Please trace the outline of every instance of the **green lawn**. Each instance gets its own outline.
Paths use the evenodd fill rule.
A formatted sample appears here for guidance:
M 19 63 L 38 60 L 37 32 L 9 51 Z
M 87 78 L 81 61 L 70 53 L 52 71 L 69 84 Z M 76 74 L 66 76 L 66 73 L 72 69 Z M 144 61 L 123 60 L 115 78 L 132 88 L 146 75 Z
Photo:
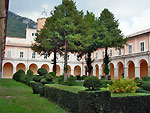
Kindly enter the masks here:
M 22 83 L 17 82 L 11 79 L 1 79 L 0 82 L 0 113 L 68 113 L 63 109 L 61 108 L 57 105 L 48 101 L 46 98 L 41 97 L 37 94 L 32 94 L 32 89 L 26 85 Z

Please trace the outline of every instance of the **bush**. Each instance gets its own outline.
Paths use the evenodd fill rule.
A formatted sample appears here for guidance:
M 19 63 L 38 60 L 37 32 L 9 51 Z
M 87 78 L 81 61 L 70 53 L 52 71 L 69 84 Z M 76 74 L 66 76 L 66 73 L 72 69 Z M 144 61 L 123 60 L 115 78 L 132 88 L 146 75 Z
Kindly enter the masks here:
M 42 76 L 48 73 L 46 69 L 44 68 L 39 68 L 37 71 L 37 73 L 41 76 Z
M 75 79 L 76 81 L 75 77 L 70 76 L 70 78 L 69 76 L 65 82 L 66 85 L 71 86 L 75 85 L 76 84 Z
M 42 78 L 43 80 L 44 76 L 35 75 L 34 74 L 33 81 L 38 82 L 40 82 Z
M 136 78 L 133 80 L 137 81 L 141 79 L 139 77 L 134 77 Z
M 101 88 L 102 86 L 102 85 L 98 78 L 94 76 L 91 76 L 89 77 L 84 81 L 83 86 L 87 88 L 89 89 L 87 90 L 97 90 Z
M 27 72 L 28 77 L 29 75 L 33 75 L 33 71 L 29 69 Z
M 136 93 L 150 93 L 149 91 L 144 90 L 140 88 L 136 90 Z
M 79 109 L 78 106 L 79 108 L 78 94 L 71 92 L 58 89 L 53 87 L 45 86 L 44 87 L 44 95 L 47 99 L 48 97 L 48 100 L 55 102 L 65 109 L 72 113 L 79 113 L 78 110 Z
M 13 75 L 13 79 L 20 82 L 23 81 L 25 74 L 25 72 L 21 69 L 19 70 Z
M 114 80 L 112 85 L 109 85 L 108 83 L 108 88 L 107 88 L 110 92 L 115 93 L 134 93 L 137 91 L 135 90 L 139 88 L 138 86 L 137 88 L 137 83 L 133 81 L 135 80 L 130 79 L 126 78 L 128 79 L 121 78 L 120 80 Z
M 99 92 L 93 91 L 95 92 L 91 91 L 93 92 L 87 91 L 83 91 L 78 93 L 79 95 L 79 113 L 112 113 L 110 112 L 109 111 L 109 106 L 110 108 L 109 104 L 111 96 L 110 97 L 110 92 L 108 91 Z
M 144 81 L 150 81 L 150 76 L 143 76 L 142 79 Z
M 58 78 L 58 84 L 63 84 L 64 82 L 64 75 L 60 75 Z
M 56 76 L 55 72 L 50 72 L 49 74 L 53 76 L 53 77 L 57 77 Z
M 38 82 L 33 82 L 32 84 L 33 94 L 39 94 L 40 92 L 40 88 L 39 90 L 40 86 L 42 86 L 42 84 Z
M 105 80 L 105 76 L 103 74 L 101 77 L 101 80 Z
M 44 75 L 44 79 L 45 77 L 48 82 L 52 82 L 53 80 L 53 76 L 51 74 L 48 74 Z
M 84 75 L 82 76 L 82 80 L 84 80 L 88 77 L 85 75 Z
M 150 82 L 145 82 L 147 83 L 142 84 L 141 87 L 143 89 L 147 91 L 150 91 Z
M 76 79 L 78 80 L 82 80 L 82 77 L 80 75 L 76 75 Z
M 107 87 L 107 84 L 112 85 L 113 83 L 113 81 L 111 80 L 100 80 L 100 81 L 102 85 L 102 87 Z

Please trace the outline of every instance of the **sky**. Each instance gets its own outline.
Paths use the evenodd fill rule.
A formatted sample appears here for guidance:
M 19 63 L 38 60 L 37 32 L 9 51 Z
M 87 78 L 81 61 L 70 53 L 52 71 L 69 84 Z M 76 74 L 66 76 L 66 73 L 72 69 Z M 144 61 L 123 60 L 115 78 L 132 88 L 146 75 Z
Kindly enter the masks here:
M 105 8 L 109 9 L 109 11 L 113 13 L 115 17 L 115 19 L 119 21 L 119 27 L 125 36 L 143 30 L 150 28 L 150 0 L 73 0 L 77 3 L 76 4 L 78 10 L 83 10 L 85 13 L 88 9 L 89 12 L 93 12 L 96 16 L 97 17 L 99 17 L 101 12 Z M 27 17 L 35 21 L 36 22 L 38 18 L 42 17 L 42 15 L 41 15 L 44 10 L 47 12 L 47 16 L 49 16 L 51 11 L 54 9 L 54 6 L 59 6 L 57 5 L 61 4 L 62 0 L 10 0 L 9 6 L 9 10 L 15 13 L 21 15 L 19 16 Z

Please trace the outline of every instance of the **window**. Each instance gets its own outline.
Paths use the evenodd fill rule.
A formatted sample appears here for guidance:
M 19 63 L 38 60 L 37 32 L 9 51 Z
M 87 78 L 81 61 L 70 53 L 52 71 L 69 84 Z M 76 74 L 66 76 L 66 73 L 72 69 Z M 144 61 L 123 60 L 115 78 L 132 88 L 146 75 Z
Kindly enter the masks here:
M 34 33 L 32 33 L 32 36 L 34 36 Z
M 11 57 L 11 51 L 7 51 L 7 57 Z
M 35 58 L 35 54 L 37 53 L 33 52 L 32 54 L 32 58 Z
M 121 55 L 121 50 L 122 49 L 118 50 L 118 55 Z
M 23 58 L 23 52 L 20 52 L 20 58 Z
M 102 56 L 104 59 L 105 55 L 105 51 L 102 51 Z
M 44 59 L 47 59 L 48 57 L 48 53 L 44 53 Z
M 69 56 L 71 55 L 67 55 L 67 60 L 69 60 Z
M 98 59 L 98 53 L 96 53 L 96 59 Z
M 110 49 L 110 54 L 108 55 L 112 56 L 112 49 Z
M 140 45 L 141 51 L 144 51 L 144 42 L 141 42 Z
M 128 48 L 128 52 L 131 53 L 132 53 L 132 45 L 129 45 Z

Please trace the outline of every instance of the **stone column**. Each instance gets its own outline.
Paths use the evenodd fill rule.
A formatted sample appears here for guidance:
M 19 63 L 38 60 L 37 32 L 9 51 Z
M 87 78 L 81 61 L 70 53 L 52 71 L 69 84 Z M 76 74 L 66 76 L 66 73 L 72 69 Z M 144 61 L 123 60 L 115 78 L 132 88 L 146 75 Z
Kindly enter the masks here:
M 74 75 L 74 69 L 71 69 L 71 75 Z
M 114 78 L 118 78 L 118 68 L 114 68 Z
M 93 76 L 96 76 L 96 68 L 93 68 Z
M 135 77 L 139 77 L 140 79 L 140 67 L 135 67 Z
M 102 74 L 102 69 L 99 69 L 99 78 L 101 78 Z
M 128 67 L 124 67 L 124 77 L 127 78 L 128 76 Z
M 60 75 L 63 75 L 64 71 L 64 69 L 60 68 Z
M 150 76 L 150 66 L 148 66 L 148 76 Z
M 13 74 L 16 73 L 16 67 L 13 67 Z

